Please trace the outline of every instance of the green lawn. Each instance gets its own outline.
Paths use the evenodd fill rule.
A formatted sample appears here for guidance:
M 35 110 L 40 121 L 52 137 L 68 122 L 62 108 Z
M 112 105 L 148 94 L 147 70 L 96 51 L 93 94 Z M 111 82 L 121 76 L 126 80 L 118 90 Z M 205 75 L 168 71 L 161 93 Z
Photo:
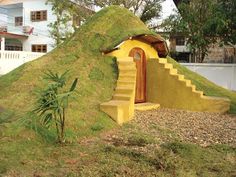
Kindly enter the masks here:
M 226 145 L 216 145 L 203 148 L 198 145 L 192 144 L 185 142 L 180 142 L 174 132 L 158 127 L 158 125 L 144 128 L 135 122 L 131 122 L 120 128 L 115 129 L 110 132 L 103 133 L 99 136 L 95 136 L 90 138 L 84 138 L 80 139 L 76 142 L 62 146 L 49 143 L 46 142 L 38 136 L 29 135 L 25 133 L 8 136 L 6 134 L 0 138 L 0 176 L 41 176 L 45 177 L 50 176 L 60 177 L 65 176 L 82 176 L 86 177 L 93 176 L 163 176 L 195 177 L 196 176 L 207 177 L 211 176 L 228 177 L 235 175 L 236 155 L 236 149 Z M 163 144 L 162 140 L 166 141 Z

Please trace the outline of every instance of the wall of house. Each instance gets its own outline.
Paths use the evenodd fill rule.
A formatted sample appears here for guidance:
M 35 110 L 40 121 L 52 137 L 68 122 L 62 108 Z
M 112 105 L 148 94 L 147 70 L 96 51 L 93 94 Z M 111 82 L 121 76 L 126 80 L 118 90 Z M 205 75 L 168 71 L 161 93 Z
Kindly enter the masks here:
M 27 40 L 25 40 L 24 45 L 24 50 L 27 51 L 31 51 L 31 48 L 32 44 L 47 44 L 47 50 L 50 51 L 54 48 L 53 47 L 54 42 L 52 38 L 51 39 L 48 26 L 52 21 L 53 23 L 56 19 L 55 15 L 53 15 L 51 8 L 52 8 L 51 5 L 46 5 L 46 0 L 36 0 L 32 1 L 26 1 L 23 3 L 24 13 L 24 25 L 27 26 L 34 27 L 33 34 L 29 36 Z M 42 10 L 47 10 L 47 21 L 33 22 L 31 20 L 31 11 L 39 11 Z
M 212 46 L 209 49 L 208 55 L 205 58 L 203 62 L 206 63 L 236 63 L 236 47 L 228 46 L 222 46 L 222 47 L 217 44 Z
M 49 4 L 45 5 L 47 0 L 6 0 L 0 3 L 1 6 L 5 6 L 11 7 L 7 10 L 8 18 L 8 24 L 9 32 L 11 32 L 17 34 L 23 34 L 23 32 L 22 27 L 15 27 L 15 17 L 19 16 L 23 16 L 23 26 L 28 26 L 35 29 L 33 29 L 33 34 L 28 35 L 27 39 L 23 41 L 23 50 L 28 52 L 32 50 L 32 45 L 35 44 L 47 44 L 47 50 L 48 52 L 52 50 L 55 46 L 55 41 L 51 38 L 48 25 L 51 23 L 56 21 L 56 17 L 53 13 L 52 10 L 52 6 Z M 31 19 L 31 11 L 40 11 L 43 10 L 47 10 L 47 21 L 32 22 Z M 64 30 L 64 29 L 73 31 L 72 25 L 72 21 L 69 21 L 67 25 L 66 26 L 62 26 L 60 30 Z M 18 4 L 16 8 L 12 8 L 16 4 Z M 19 3 L 22 3 L 22 8 L 21 5 L 19 6 Z
M 23 50 L 26 51 L 30 52 L 32 47 L 32 44 L 47 44 L 47 51 L 51 51 L 54 47 L 53 48 L 54 41 L 50 36 L 48 25 L 56 20 L 56 18 L 52 11 L 52 8 L 50 4 L 45 4 L 47 0 L 6 0 L 0 3 L 1 6 L 6 6 L 6 9 L 5 14 L 7 14 L 7 20 L 8 32 L 16 34 L 23 34 L 23 27 L 15 27 L 15 17 L 22 16 L 23 16 L 23 26 L 28 26 L 32 28 L 33 27 L 34 28 L 33 32 L 34 33 L 27 36 L 29 37 L 25 40 L 23 40 Z M 42 10 L 47 10 L 47 21 L 32 22 L 31 19 L 31 11 L 39 11 Z
M 6 14 L 7 14 L 7 10 L 3 9 L 0 9 L 0 20 L 1 18 L 0 22 L 0 26 L 7 26 L 7 24 L 8 18 Z
M 130 39 L 125 41 L 118 46 L 118 49 L 108 54 L 110 56 L 116 56 L 118 58 L 128 57 L 130 52 L 132 49 L 137 47 L 142 49 L 144 50 L 146 55 L 146 59 L 153 58 L 158 58 L 158 55 L 156 50 L 150 45 L 146 43 L 136 40 L 135 40 Z
M 7 17 L 8 15 L 7 19 L 8 27 L 8 32 L 19 34 L 21 34 L 22 30 L 22 27 L 20 26 L 15 26 L 15 17 L 18 17 L 23 16 L 23 7 L 15 7 L 17 8 L 12 7 L 12 8 L 7 9 L 7 15 L 8 13 Z

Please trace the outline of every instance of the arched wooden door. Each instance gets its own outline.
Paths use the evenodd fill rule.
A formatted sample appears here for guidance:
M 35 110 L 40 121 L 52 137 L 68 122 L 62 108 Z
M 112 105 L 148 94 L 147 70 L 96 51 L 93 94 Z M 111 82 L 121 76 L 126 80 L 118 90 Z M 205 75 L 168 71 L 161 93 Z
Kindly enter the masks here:
M 146 56 L 144 51 L 140 48 L 134 48 L 130 51 L 129 56 L 132 57 L 133 57 L 136 64 L 137 71 L 136 80 L 136 88 L 135 99 L 135 103 L 142 103 L 146 101 Z

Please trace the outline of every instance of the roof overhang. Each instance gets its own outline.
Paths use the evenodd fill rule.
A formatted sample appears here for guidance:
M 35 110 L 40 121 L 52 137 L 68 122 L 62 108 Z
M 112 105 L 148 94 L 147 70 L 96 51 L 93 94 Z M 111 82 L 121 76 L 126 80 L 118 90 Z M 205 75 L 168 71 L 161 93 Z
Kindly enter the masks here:
M 26 35 L 17 34 L 6 32 L 0 32 L 0 36 L 2 37 L 16 39 L 26 39 L 29 37 Z
M 166 57 L 168 55 L 169 51 L 166 43 L 164 39 L 159 35 L 141 35 L 133 37 L 133 39 L 136 39 L 151 45 L 158 53 L 159 57 Z
M 142 34 L 144 35 L 139 35 L 131 37 L 130 37 L 127 39 L 134 40 L 138 40 L 142 42 L 146 43 L 152 46 L 158 53 L 159 57 L 166 57 L 168 55 L 169 51 L 169 50 L 165 41 L 160 35 Z M 102 51 L 105 53 L 110 53 L 110 52 L 118 49 L 119 47 L 123 42 L 111 50 L 107 51 Z
M 13 5 L 20 4 L 21 2 L 21 4 L 25 1 L 23 0 L 0 0 L 1 7 L 2 6 L 9 5 Z

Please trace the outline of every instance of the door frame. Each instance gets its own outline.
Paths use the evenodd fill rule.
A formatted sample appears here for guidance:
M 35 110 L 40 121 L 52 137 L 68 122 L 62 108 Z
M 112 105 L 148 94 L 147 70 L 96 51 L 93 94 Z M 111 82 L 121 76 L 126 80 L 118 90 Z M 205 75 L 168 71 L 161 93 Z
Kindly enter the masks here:
M 146 85 L 147 87 L 146 80 L 146 75 L 147 77 L 146 69 L 147 65 L 146 67 L 146 61 L 147 63 L 146 58 L 147 58 L 146 55 L 145 51 L 141 48 L 139 47 L 135 47 L 131 49 L 129 53 L 129 56 L 131 56 L 131 52 L 134 50 L 141 51 L 142 53 L 141 57 L 143 58 L 140 60 L 143 60 L 143 64 L 142 66 L 143 70 L 142 74 L 144 74 L 143 81 L 144 84 L 143 89 L 143 93 L 144 99 L 142 100 L 137 100 L 136 102 L 136 98 L 137 84 L 137 77 L 138 77 L 136 73 L 136 80 L 135 95 L 135 103 L 145 103 L 146 101 L 147 96 L 146 93 Z M 137 65 L 137 64 L 135 60 L 134 60 L 136 67 Z M 134 58 L 133 55 L 132 57 Z M 138 70 L 137 71 L 138 73 Z

